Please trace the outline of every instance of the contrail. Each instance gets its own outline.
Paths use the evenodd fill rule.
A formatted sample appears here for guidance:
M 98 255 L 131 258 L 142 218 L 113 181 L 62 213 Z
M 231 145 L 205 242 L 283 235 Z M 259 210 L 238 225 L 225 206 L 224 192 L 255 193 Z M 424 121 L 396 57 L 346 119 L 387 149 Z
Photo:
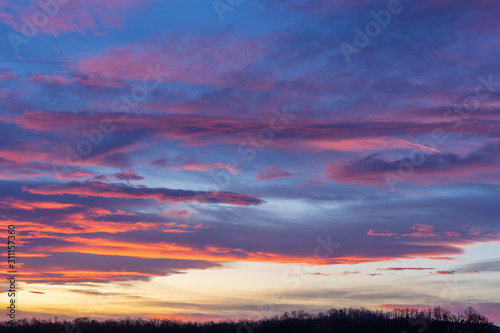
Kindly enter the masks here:
M 407 140 L 401 140 L 401 139 L 399 140 L 408 144 L 422 148 L 423 148 L 436 152 L 441 153 L 441 151 L 425 146 L 421 145 L 406 141 Z
M 51 31 L 49 29 L 49 32 L 53 39 L 57 47 L 58 48 L 63 59 L 67 62 L 67 60 L 62 51 L 58 42 Z

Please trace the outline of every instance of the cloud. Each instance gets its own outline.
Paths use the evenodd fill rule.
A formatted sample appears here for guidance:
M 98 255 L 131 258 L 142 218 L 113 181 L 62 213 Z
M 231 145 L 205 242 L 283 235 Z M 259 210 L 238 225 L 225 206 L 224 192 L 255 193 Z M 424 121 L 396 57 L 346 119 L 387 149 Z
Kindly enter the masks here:
M 27 201 L 22 200 L 9 197 L 0 200 L 0 206 L 3 209 L 17 209 L 24 210 L 47 209 L 65 209 L 77 206 L 77 205 L 69 203 L 51 202 Z
M 119 233 L 125 233 L 133 231 L 148 230 L 153 230 L 168 233 L 191 233 L 202 227 L 201 225 L 192 225 L 180 223 L 159 221 L 157 222 L 148 222 L 142 221 L 138 222 L 132 221 L 126 221 L 121 214 L 113 214 L 101 216 L 96 216 L 91 213 L 75 213 L 59 218 L 58 222 L 51 225 L 47 224 L 28 221 L 16 221 L 16 224 L 27 229 L 25 239 L 41 237 L 45 237 L 49 238 L 53 237 L 52 233 L 63 234 L 106 233 L 109 235 Z M 107 221 L 111 216 L 121 218 L 117 221 Z
M 437 202 L 432 198 L 412 198 L 398 202 L 397 206 L 382 200 L 386 195 L 366 196 L 365 189 L 358 189 L 349 196 L 340 198 L 345 204 L 363 200 L 364 210 L 354 215 L 339 207 L 339 214 L 345 216 L 336 222 L 336 232 L 331 240 L 342 244 L 334 253 L 320 262 L 315 261 L 311 253 L 318 245 L 317 236 L 329 234 L 325 227 L 329 220 L 320 214 L 321 209 L 308 204 L 308 212 L 291 218 L 309 218 L 307 226 L 297 223 L 283 225 L 283 213 L 281 209 L 269 211 L 264 206 L 246 205 L 197 206 L 196 210 L 187 208 L 182 201 L 163 202 L 168 205 L 159 207 L 154 200 L 146 201 L 153 193 L 130 195 L 132 189 L 147 190 L 147 187 L 124 185 L 124 191 L 114 188 L 123 184 L 101 184 L 105 195 L 88 183 L 41 185 L 34 183 L 3 182 L 0 188 L 0 201 L 14 201 L 6 198 L 15 198 L 24 202 L 35 202 L 74 203 L 74 207 L 47 210 L 42 214 L 36 214 L 36 210 L 12 209 L 4 219 L 21 227 L 26 231 L 24 253 L 31 255 L 52 255 L 60 251 L 98 254 L 97 250 L 103 254 L 135 256 L 131 252 L 149 252 L 153 257 L 165 255 L 165 250 L 179 259 L 195 259 L 192 253 L 197 253 L 197 259 L 214 262 L 241 261 L 286 262 L 320 264 L 355 264 L 403 259 L 409 260 L 420 258 L 453 260 L 453 256 L 463 254 L 463 246 L 496 239 L 487 235 L 494 234 L 495 210 L 478 209 L 480 215 L 475 215 L 481 222 L 471 229 L 466 207 L 489 205 L 484 199 L 487 193 L 478 192 L 474 197 L 442 198 Z M 390 205 L 395 215 L 406 216 L 408 220 L 417 220 L 424 205 L 428 214 L 433 214 L 433 225 L 421 223 L 408 225 L 397 219 L 379 223 Z M 402 237 L 413 232 L 434 233 L 432 237 Z M 447 225 L 453 226 L 459 236 L 449 236 Z M 371 234 L 395 234 L 390 237 L 374 237 L 365 230 L 373 230 Z M 456 217 L 463 216 L 463 220 L 448 220 L 452 211 Z M 177 220 L 188 216 L 192 222 L 181 223 Z M 151 250 L 137 248 L 138 244 L 148 245 Z M 457 271 L 480 270 L 471 266 Z M 482 230 L 478 234 L 469 235 L 472 230 Z M 312 202 L 321 206 L 322 201 L 308 201 Z M 100 240 L 95 244 L 91 242 L 93 238 Z M 122 198 L 121 192 L 128 194 Z M 303 190 L 296 190 L 299 195 Z M 153 188 L 155 195 L 158 189 Z
M 269 38 L 249 38 L 241 39 L 226 33 L 218 34 L 201 34 L 188 36 L 187 33 L 166 34 L 162 33 L 118 47 L 109 48 L 105 51 L 79 60 L 75 65 L 80 72 L 88 73 L 114 80 L 142 80 L 148 73 L 147 67 L 154 68 L 157 63 L 162 72 L 169 74 L 162 78 L 166 81 L 176 81 L 186 84 L 202 84 L 220 86 L 230 86 L 234 81 L 231 77 L 232 73 L 242 69 L 249 64 L 266 53 L 266 44 Z M 157 52 L 160 47 L 161 52 Z
M 367 234 L 367 235 L 374 236 L 395 236 L 398 235 L 387 230 L 383 230 L 383 231 L 376 229 L 370 229 Z
M 208 171 L 220 169 L 224 169 L 228 171 L 232 174 L 238 174 L 238 169 L 235 165 L 226 164 L 218 162 L 204 162 L 190 161 L 186 161 L 181 164 L 181 167 L 187 170 L 198 171 L 202 171 L 206 172 Z
M 112 177 L 113 177 L 118 180 L 124 180 L 128 181 L 133 180 L 144 180 L 144 177 L 140 176 L 132 170 L 124 170 L 126 171 L 121 171 L 123 172 L 113 174 Z
M 419 271 L 420 270 L 433 270 L 436 268 L 427 268 L 403 267 L 391 267 L 387 268 L 380 268 L 376 270 L 396 271 L 413 270 Z
M 270 168 L 263 170 L 259 171 L 257 175 L 257 179 L 261 181 L 265 181 L 274 179 L 278 178 L 289 177 L 293 176 L 292 174 L 285 171 L 279 166 L 271 166 Z
M 495 259 L 491 259 L 479 261 L 469 264 L 458 267 L 457 270 L 477 271 L 486 272 L 500 272 L 500 258 L 493 258 Z
M 85 197 L 90 196 L 124 198 L 154 199 L 158 201 L 185 202 L 190 202 L 195 201 L 201 203 L 210 203 L 215 204 L 219 203 L 238 205 L 261 205 L 264 201 L 257 197 L 227 192 L 209 192 L 162 188 L 148 188 L 144 186 L 138 186 L 136 187 L 123 184 L 109 184 L 96 181 L 82 183 L 74 182 L 68 183 L 62 186 L 56 185 L 48 185 L 36 188 L 25 188 L 25 191 L 32 193 L 48 195 L 60 195 L 67 194 L 81 196 Z
M 48 10 L 51 16 L 48 20 L 48 24 L 54 34 L 60 34 L 74 32 L 78 32 L 84 34 L 93 31 L 98 31 L 104 28 L 117 28 L 121 26 L 128 16 L 136 11 L 145 7 L 149 1 L 145 1 L 132 0 L 125 3 L 113 0 L 106 0 L 104 1 L 57 1 L 48 6 Z M 38 5 L 30 3 L 27 5 L 24 3 L 9 4 L 1 2 L 0 6 L 3 12 L 12 13 L 17 17 L 24 17 L 32 23 L 37 12 L 45 13 Z M 22 20 L 14 19 L 14 16 L 2 21 L 20 32 L 23 26 Z M 48 32 L 43 24 L 41 31 Z
M 71 134 L 85 140 L 82 131 L 97 126 L 102 119 L 109 119 L 115 127 L 115 134 L 124 131 L 129 135 L 134 134 L 134 138 L 145 138 L 153 136 L 160 136 L 173 140 L 185 140 L 188 145 L 207 145 L 217 143 L 238 145 L 246 138 L 246 134 L 256 134 L 265 126 L 269 126 L 269 119 L 265 125 L 260 120 L 248 118 L 216 117 L 197 114 L 184 115 L 168 114 L 135 114 L 130 112 L 124 117 L 116 113 L 81 111 L 77 112 L 29 111 L 22 114 L 3 117 L 4 122 L 14 123 L 26 130 L 53 131 L 63 134 Z M 442 124 L 438 123 L 423 123 L 391 121 L 339 122 L 324 120 L 297 118 L 286 126 L 286 130 L 277 135 L 270 144 L 273 147 L 288 147 L 293 144 L 302 151 L 311 151 L 310 144 L 315 145 L 319 139 L 340 142 L 344 140 L 352 140 L 352 130 L 357 132 L 357 140 L 367 139 L 371 140 L 375 137 L 393 137 L 402 135 L 402 127 L 410 135 L 426 135 Z M 375 154 L 350 162 L 355 171 L 363 165 L 379 173 L 388 169 L 394 170 L 394 164 L 397 170 L 397 161 L 387 161 Z M 458 160 L 464 164 L 484 163 L 490 161 L 497 161 L 495 154 L 498 148 L 494 143 L 490 143 L 472 155 Z M 420 169 L 429 169 L 441 163 L 452 163 L 459 157 L 449 153 L 428 154 Z M 463 129 L 480 136 L 493 137 L 494 133 L 489 127 L 485 128 L 483 123 L 470 123 Z M 416 147 L 425 152 L 431 152 L 426 148 Z M 414 147 L 415 143 L 410 146 L 405 142 L 405 148 Z M 128 137 L 123 133 L 123 139 Z
M 350 151 L 380 150 L 397 149 L 410 149 L 419 148 L 425 151 L 432 151 L 440 153 L 436 149 L 412 143 L 405 140 L 386 137 L 379 138 L 366 138 L 360 139 L 354 138 L 339 140 L 320 140 L 316 141 L 312 140 L 305 144 L 316 150 L 327 150 Z
M 421 224 L 417 224 L 411 227 L 412 230 L 415 230 L 415 232 L 402 234 L 404 235 L 401 236 L 408 237 L 413 237 L 417 238 L 422 237 L 435 237 L 439 235 L 434 231 L 434 226 L 430 225 Z M 451 232 L 444 233 L 448 236 L 455 236 L 455 233 Z
M 38 283 L 59 284 L 93 282 L 106 283 L 120 281 L 130 281 L 137 280 L 146 281 L 155 276 L 165 276 L 173 274 L 178 274 L 187 269 L 206 269 L 221 266 L 218 264 L 204 261 L 190 260 L 164 259 L 154 259 L 131 257 L 124 255 L 111 256 L 104 254 L 98 254 L 59 252 L 51 252 L 51 257 L 32 257 L 22 258 L 25 265 L 21 274 L 24 282 L 31 283 Z
M 251 252 L 236 248 L 228 248 L 218 247 L 211 245 L 200 246 L 182 245 L 174 243 L 156 242 L 140 243 L 136 241 L 115 240 L 100 238 L 87 238 L 76 236 L 67 236 L 63 238 L 53 236 L 51 240 L 54 243 L 58 239 L 61 241 L 56 250 L 54 245 L 49 246 L 37 245 L 32 246 L 32 251 L 49 252 L 59 252 L 89 254 L 97 255 L 118 256 L 153 259 L 165 259 L 188 260 L 215 262 L 217 263 L 238 261 L 257 262 L 291 263 L 302 262 L 306 263 L 323 264 L 328 263 L 329 260 L 318 260 L 311 258 L 265 252 L 261 251 Z
M 376 153 L 357 159 L 352 160 L 342 165 L 332 163 L 328 164 L 326 171 L 328 177 L 333 180 L 342 182 L 369 185 L 387 185 L 387 173 L 391 172 L 397 177 L 402 164 L 407 166 L 403 169 L 406 175 L 407 170 L 412 170 L 410 176 L 402 178 L 407 182 L 420 182 L 424 180 L 431 184 L 439 184 L 467 180 L 486 181 L 495 181 L 487 175 L 494 175 L 500 164 L 500 146 L 498 142 L 490 142 L 464 156 L 451 153 L 443 153 L 421 154 L 417 165 L 412 166 L 409 159 L 402 159 L 390 160 L 380 157 L 381 153 Z
M 336 274 L 344 276 L 350 275 L 354 275 L 363 273 L 360 271 L 343 271 Z
M 166 210 L 162 212 L 163 217 L 164 216 L 179 217 L 193 217 L 194 215 L 193 213 L 189 213 L 185 210 Z
M 307 275 L 323 276 L 329 276 L 332 274 L 317 272 L 313 272 L 315 273 L 303 273 Z
M 76 73 L 74 72 L 67 75 L 41 74 L 33 74 L 28 76 L 27 79 L 31 82 L 39 85 L 48 84 L 46 85 L 60 86 L 77 85 L 81 85 L 87 87 L 110 88 L 127 88 L 127 84 L 122 81 L 115 81 L 107 79 L 92 74 L 88 74 Z
M 482 272 L 478 271 L 476 271 L 468 270 L 463 273 L 468 274 L 479 274 Z
M 409 228 L 415 231 L 408 233 L 402 233 L 401 236 L 404 237 L 420 238 L 437 237 L 444 238 L 455 237 L 459 237 L 463 235 L 459 232 L 453 231 L 439 231 L 435 230 L 435 226 L 431 225 L 421 224 L 415 224 Z M 370 229 L 367 235 L 374 236 L 398 236 L 398 234 L 391 232 L 387 230 Z M 480 232 L 476 233 L 468 234 L 474 236 L 486 236 Z M 490 236 L 495 236 L 494 234 Z

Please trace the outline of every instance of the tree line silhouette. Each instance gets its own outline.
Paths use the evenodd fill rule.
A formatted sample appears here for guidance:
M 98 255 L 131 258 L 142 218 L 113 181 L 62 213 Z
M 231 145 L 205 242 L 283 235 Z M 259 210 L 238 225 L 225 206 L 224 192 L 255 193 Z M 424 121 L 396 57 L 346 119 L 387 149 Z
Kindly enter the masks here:
M 498 332 L 486 316 L 479 314 L 473 307 L 468 307 L 462 312 L 455 313 L 440 307 L 436 307 L 423 310 L 412 309 L 372 310 L 361 308 L 353 308 L 333 309 L 315 314 L 299 311 L 287 312 L 283 314 L 252 321 L 240 319 L 236 320 L 197 322 L 184 322 L 180 320 L 138 319 L 117 319 L 100 320 L 83 317 L 68 321 L 35 319 L 19 319 L 15 325 L 11 325 L 7 321 L 0 323 L 0 332 L 33 333 L 108 333 L 112 332 L 127 333 L 158 333 L 162 332 L 171 333 L 279 333 L 283 332 L 292 333 L 331 333 L 335 332 L 344 333 L 476 333 Z

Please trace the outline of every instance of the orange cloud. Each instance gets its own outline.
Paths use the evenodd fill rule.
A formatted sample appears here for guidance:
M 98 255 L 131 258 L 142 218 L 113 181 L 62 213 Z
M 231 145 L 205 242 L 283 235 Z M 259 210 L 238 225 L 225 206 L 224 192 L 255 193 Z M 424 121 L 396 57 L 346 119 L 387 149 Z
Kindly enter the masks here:
M 153 243 L 139 243 L 100 238 L 66 237 L 52 236 L 65 241 L 65 244 L 56 247 L 52 246 L 37 246 L 31 250 L 46 253 L 56 253 L 61 252 L 82 253 L 98 255 L 108 255 L 133 257 L 155 259 L 166 259 L 199 260 L 213 262 L 227 262 L 236 261 L 259 262 L 290 263 L 300 263 L 312 265 L 343 264 L 351 264 L 369 262 L 376 262 L 397 259 L 411 259 L 414 257 L 406 256 L 402 256 L 397 258 L 391 257 L 376 257 L 346 256 L 334 258 L 315 258 L 308 256 L 303 256 L 285 255 L 267 252 L 252 252 L 241 249 L 220 247 L 208 245 L 204 246 L 191 246 L 165 242 Z
M 38 270 L 33 271 L 25 270 L 20 271 L 17 273 L 23 281 L 35 283 L 42 282 L 57 282 L 62 283 L 66 282 L 83 281 L 102 282 L 104 283 L 112 281 L 122 281 L 133 278 L 161 276 L 165 274 L 148 273 L 132 271 L 124 271 L 117 275 L 116 272 L 110 271 L 75 270 L 68 270 L 52 268 L 50 273 L 46 273 Z
M 22 237 L 26 238 L 24 239 L 41 237 L 52 238 L 56 237 L 50 233 L 61 233 L 66 234 L 103 232 L 111 234 L 128 232 L 138 230 L 160 230 L 167 233 L 179 233 L 192 232 L 201 227 L 198 225 L 192 226 L 185 224 L 154 222 L 121 222 L 97 221 L 89 219 L 83 214 L 70 214 L 58 224 L 50 225 L 35 222 L 25 221 L 14 221 L 16 225 L 24 227 L 26 234 Z
M 383 231 L 376 229 L 370 229 L 367 235 L 376 236 L 397 236 L 397 234 L 395 233 L 393 233 L 387 230 L 383 230 Z
M 412 270 L 433 270 L 436 268 L 424 268 L 406 267 L 390 267 L 388 268 L 378 268 L 377 270 L 395 271 Z
M 479 271 L 467 270 L 463 273 L 468 274 L 478 274 L 482 272 Z
M 426 256 L 422 258 L 433 260 L 437 260 L 452 261 L 456 259 L 452 257 L 438 256 Z
M 79 206 L 77 205 L 68 203 L 50 202 L 40 202 L 36 201 L 30 202 L 12 198 L 8 197 L 0 202 L 0 206 L 4 209 L 21 209 L 25 210 L 46 209 L 64 209 L 72 207 Z
M 306 142 L 305 145 L 311 148 L 319 150 L 357 151 L 374 150 L 399 149 L 413 149 L 417 147 L 423 150 L 427 150 L 435 152 L 439 152 L 438 150 L 404 140 L 385 137 L 380 138 L 370 138 L 354 139 L 332 140 L 319 140 Z

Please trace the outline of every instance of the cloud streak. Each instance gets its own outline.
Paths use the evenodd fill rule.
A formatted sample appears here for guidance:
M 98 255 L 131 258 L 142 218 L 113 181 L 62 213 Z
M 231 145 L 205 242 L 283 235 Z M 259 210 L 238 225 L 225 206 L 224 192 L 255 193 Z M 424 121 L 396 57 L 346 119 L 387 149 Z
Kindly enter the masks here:
M 251 196 L 227 192 L 213 192 L 193 191 L 163 188 L 148 188 L 144 186 L 138 186 L 136 187 L 123 184 L 110 184 L 97 181 L 86 182 L 86 183 L 71 182 L 62 186 L 54 185 L 46 185 L 42 187 L 34 188 L 30 188 L 26 187 L 24 190 L 30 193 L 48 195 L 64 195 L 66 194 L 80 196 L 95 196 L 100 197 L 154 199 L 161 202 L 165 201 L 176 202 L 190 202 L 195 201 L 201 203 L 245 205 L 261 205 L 263 202 L 260 198 Z

